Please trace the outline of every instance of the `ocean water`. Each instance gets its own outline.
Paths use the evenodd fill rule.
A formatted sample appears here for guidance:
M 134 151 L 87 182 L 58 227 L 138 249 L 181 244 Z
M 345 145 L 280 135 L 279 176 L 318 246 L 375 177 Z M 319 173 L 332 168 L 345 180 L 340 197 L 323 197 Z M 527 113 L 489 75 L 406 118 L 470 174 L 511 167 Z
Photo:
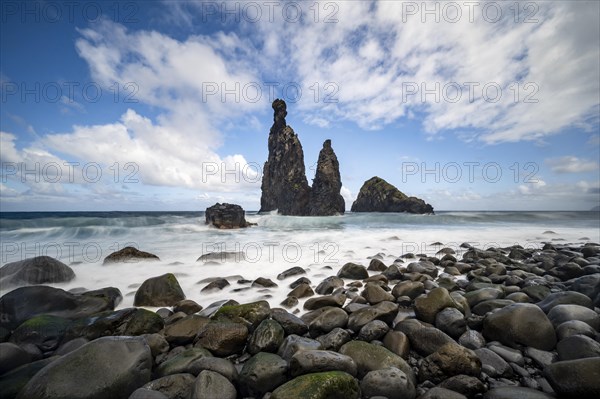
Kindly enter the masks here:
M 293 217 L 247 212 L 247 220 L 259 224 L 253 228 L 234 230 L 220 230 L 204 225 L 204 212 L 91 212 L 37 213 L 0 213 L 1 264 L 41 255 L 52 256 L 71 266 L 77 277 L 69 283 L 53 285 L 68 290 L 77 288 L 94 289 L 110 286 L 120 288 L 124 298 L 120 308 L 132 306 L 136 289 L 145 279 L 170 272 L 176 275 L 187 297 L 204 306 L 221 299 L 234 299 L 242 303 L 266 298 L 272 306 L 278 306 L 290 290 L 289 286 L 299 275 L 282 281 L 275 279 L 280 272 L 295 266 L 302 266 L 315 287 L 323 278 L 335 274 L 347 261 L 367 265 L 371 257 L 376 256 L 388 265 L 400 256 L 408 253 L 434 255 L 444 246 L 456 250 L 458 259 L 464 250 L 460 246 L 464 241 L 478 248 L 516 245 L 540 249 L 544 242 L 582 244 L 586 242 L 600 242 L 600 212 L 440 212 L 434 215 L 387 214 L 383 213 L 351 214 L 333 217 Z M 161 261 L 102 265 L 104 257 L 126 246 L 133 246 L 159 256 Z M 242 252 L 245 259 L 206 263 L 196 261 L 201 255 L 219 251 Z M 270 278 L 280 286 L 272 289 L 247 288 L 248 284 L 237 284 L 240 279 L 254 280 L 259 277 Z M 200 292 L 209 278 L 226 277 L 231 285 L 218 292 Z M 0 287 L 0 296 L 13 288 Z

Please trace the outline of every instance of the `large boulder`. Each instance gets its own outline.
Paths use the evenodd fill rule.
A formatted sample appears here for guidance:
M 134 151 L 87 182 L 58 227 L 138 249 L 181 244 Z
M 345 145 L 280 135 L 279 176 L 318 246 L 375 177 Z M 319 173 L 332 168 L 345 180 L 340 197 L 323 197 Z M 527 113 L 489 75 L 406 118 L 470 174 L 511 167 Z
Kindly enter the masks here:
M 103 336 L 133 336 L 156 333 L 164 328 L 164 320 L 157 314 L 146 309 L 134 308 L 127 308 L 116 311 L 109 311 L 100 313 L 90 317 L 79 318 L 69 325 L 65 335 L 65 339 L 74 339 L 78 337 L 85 337 L 86 339 L 93 340 Z
M 269 316 L 271 310 L 268 301 L 258 301 L 245 304 L 233 305 L 226 305 L 219 308 L 213 317 L 213 319 L 245 323 L 250 325 L 251 330 L 253 330 L 265 319 Z
M 59 356 L 53 356 L 44 359 L 25 364 L 1 375 L 0 376 L 0 397 L 3 399 L 11 399 L 16 398 L 18 394 L 34 375 L 35 375 L 46 366 L 59 358 Z M 25 357 L 28 362 L 29 358 Z M 4 350 L 4 346 L 0 349 Z
M 248 329 L 244 324 L 225 321 L 212 321 L 208 323 L 199 331 L 196 343 L 207 349 L 217 356 L 227 356 L 241 352 L 245 347 L 248 336 Z
M 331 140 L 325 140 L 323 147 L 319 154 L 316 173 L 314 178 L 309 200 L 308 214 L 312 216 L 329 216 L 339 214 L 343 214 L 345 210 L 345 202 L 340 193 L 342 185 L 339 169 L 339 164 L 336 155 L 331 146 Z
M 361 188 L 358 195 L 351 208 L 351 212 L 404 212 L 418 214 L 428 214 L 433 213 L 433 207 L 419 198 L 407 196 L 395 187 L 379 177 L 373 177 L 365 182 Z
M 367 373 L 374 370 L 378 370 L 390 367 L 396 367 L 405 373 L 413 383 L 415 379 L 413 371 L 406 361 L 396 354 L 381 346 L 361 341 L 350 341 L 341 347 L 339 353 L 351 357 L 357 365 L 357 374 L 360 378 L 364 377 Z
M 434 383 L 438 383 L 449 377 L 457 375 L 462 375 L 479 376 L 481 369 L 481 362 L 479 358 L 473 351 L 455 343 L 448 343 L 443 346 L 436 352 L 426 357 L 421 364 L 419 371 L 419 377 L 422 382 L 428 380 Z
M 12 286 L 40 284 L 68 282 L 75 278 L 75 273 L 71 268 L 58 260 L 48 256 L 38 256 L 18 261 L 9 263 L 0 268 L 0 287 L 5 288 Z
M 181 398 L 189 398 L 191 394 L 195 379 L 194 375 L 187 373 L 181 373 L 179 374 L 174 374 L 162 377 L 145 384 L 141 389 L 143 389 L 162 393 L 168 398 L 178 399 Z M 147 396 L 153 397 L 149 395 L 142 396 L 139 390 L 135 392 L 139 395 L 140 399 L 146 399 Z
M 295 378 L 276 389 L 272 394 L 271 399 L 296 399 L 300 398 L 313 399 L 328 399 L 333 398 L 356 399 L 360 399 L 360 388 L 357 380 L 349 374 L 341 371 L 329 371 L 327 372 L 306 374 Z
M 11 370 L 30 362 L 31 358 L 29 354 L 23 349 L 19 346 L 13 343 L 5 342 L 0 343 L 0 376 Z
M 110 254 L 105 258 L 103 264 L 120 263 L 125 263 L 123 262 L 132 263 L 142 261 L 160 261 L 159 257 L 153 254 L 147 252 L 141 251 L 136 248 L 132 247 L 126 247 Z
M 432 289 L 428 294 L 417 297 L 414 303 L 415 314 L 417 318 L 428 323 L 433 324 L 435 321 L 437 313 L 448 307 L 457 308 L 458 306 L 450 295 L 447 289 L 440 287 Z
M 551 322 L 541 309 L 537 305 L 522 303 L 510 305 L 487 315 L 484 320 L 482 332 L 485 338 L 491 341 L 499 341 L 504 344 L 513 347 L 518 347 L 519 345 L 528 346 L 543 350 L 552 350 L 556 344 L 556 338 L 554 328 Z
M 18 288 L 6 294 L 0 298 L 0 326 L 5 328 L 12 329 L 29 319 L 37 315 L 51 315 L 69 319 L 73 319 L 90 316 L 106 310 L 114 310 L 114 301 L 110 301 L 100 297 L 73 294 L 61 289 L 45 286 L 31 286 Z
M 302 216 L 307 215 L 310 193 L 310 187 L 306 179 L 303 149 L 298 137 L 291 127 L 286 124 L 287 108 L 285 101 L 277 99 L 271 104 L 274 111 L 274 121 L 269 133 L 268 144 L 268 159 L 265 163 L 263 171 L 261 203 L 260 212 L 267 212 L 275 210 L 284 215 L 295 215 Z
M 121 337 L 104 337 L 91 342 L 51 363 L 35 375 L 19 394 L 18 399 L 62 399 L 66 398 L 75 399 L 101 399 L 106 398 L 127 399 L 133 391 L 150 381 L 152 364 L 152 358 L 150 350 L 143 338 Z
M 261 397 L 267 392 L 271 391 L 286 381 L 286 376 L 288 369 L 288 363 L 279 356 L 271 353 L 259 352 L 247 361 L 244 365 L 239 375 L 241 393 L 246 396 Z
M 198 376 L 194 384 L 191 399 L 211 399 L 215 398 L 226 399 L 237 399 L 237 393 L 235 387 L 227 378 L 216 372 L 208 370 L 203 370 Z
M 43 352 L 53 351 L 57 349 L 64 336 L 67 329 L 71 323 L 70 319 L 49 315 L 40 315 L 32 318 L 21 324 L 11 335 L 10 341 L 20 346 L 31 344 L 37 346 Z
M 561 398 L 567 398 L 590 399 L 600 397 L 600 357 L 592 357 L 590 358 L 556 362 L 549 365 L 544 369 L 544 375 L 552 387 Z
M 363 379 L 360 385 L 363 396 L 368 397 L 384 397 L 390 399 L 414 399 L 416 395 L 415 388 L 413 384 L 408 378 L 404 372 L 394 367 L 384 369 L 371 371 Z
M 333 371 L 337 370 L 346 372 L 356 377 L 357 372 L 357 368 L 356 364 L 352 358 L 333 351 L 323 350 L 309 350 L 307 351 L 299 351 L 295 353 L 290 362 L 290 369 L 291 375 L 295 377 L 299 375 L 317 372 Z
M 244 228 L 253 225 L 245 220 L 245 212 L 241 206 L 235 204 L 223 203 L 216 203 L 216 204 L 206 209 L 205 214 L 205 223 L 210 224 L 219 229 L 225 229 Z
M 166 273 L 166 274 L 148 279 L 144 281 L 135 294 L 134 303 L 135 306 L 172 306 L 186 298 L 175 275 L 171 273 Z

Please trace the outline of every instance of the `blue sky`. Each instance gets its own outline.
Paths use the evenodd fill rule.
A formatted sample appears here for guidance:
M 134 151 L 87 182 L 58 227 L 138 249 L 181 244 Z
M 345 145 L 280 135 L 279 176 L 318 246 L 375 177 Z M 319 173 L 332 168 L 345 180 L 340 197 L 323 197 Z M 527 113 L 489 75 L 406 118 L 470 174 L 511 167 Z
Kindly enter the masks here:
M 1 211 L 94 210 L 202 210 L 218 201 L 237 202 L 249 210 L 259 209 L 261 169 L 267 157 L 267 138 L 272 119 L 271 101 L 278 96 L 288 101 L 288 121 L 302 141 L 309 183 L 324 139 L 330 138 L 340 162 L 344 196 L 348 210 L 364 181 L 378 174 L 407 194 L 422 197 L 437 210 L 586 210 L 600 204 L 600 41 L 599 2 L 507 2 L 430 2 L 425 10 L 423 2 L 359 1 L 325 2 L 78 2 L 2 2 L 0 49 L 1 110 L 0 115 L 2 177 L 0 196 Z

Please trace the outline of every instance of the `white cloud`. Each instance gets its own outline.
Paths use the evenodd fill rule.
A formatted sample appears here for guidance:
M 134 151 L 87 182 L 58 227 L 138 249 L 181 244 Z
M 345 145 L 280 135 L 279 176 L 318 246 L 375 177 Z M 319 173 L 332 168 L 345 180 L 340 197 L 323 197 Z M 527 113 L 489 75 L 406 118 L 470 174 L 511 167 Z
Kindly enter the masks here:
M 351 207 L 351 206 L 355 199 L 351 192 L 347 187 L 343 186 L 341 187 L 340 193 L 344 199 L 346 208 L 348 211 Z
M 483 18 L 481 6 L 476 10 L 474 22 L 469 21 L 468 9 L 462 8 L 463 15 L 457 23 L 435 22 L 432 16 L 423 24 L 420 12 L 404 21 L 403 2 L 361 2 L 337 2 L 339 23 L 327 24 L 307 18 L 301 23 L 286 23 L 281 17 L 270 23 L 265 19 L 251 26 L 260 33 L 261 61 L 267 70 L 272 56 L 287 60 L 286 66 L 306 88 L 317 82 L 322 86 L 333 82 L 339 89 L 336 95 L 338 103 L 325 103 L 304 95 L 298 105 L 315 120 L 352 120 L 365 129 L 377 129 L 417 111 L 424 112 L 424 130 L 432 136 L 455 128 L 466 141 L 475 138 L 489 144 L 527 140 L 538 141 L 549 135 L 560 133 L 570 127 L 588 127 L 588 118 L 597 113 L 599 84 L 597 73 L 600 63 L 599 2 L 549 2 L 535 3 L 535 23 L 525 23 L 521 20 L 532 10 L 521 10 L 520 21 L 514 24 L 514 3 L 500 3 L 504 17 L 499 23 L 490 23 Z M 453 92 L 443 92 L 444 84 L 458 82 L 462 87 L 462 97 L 456 102 L 450 102 Z M 422 97 L 424 87 L 438 92 L 439 102 L 430 95 Z M 473 101 L 469 101 L 467 82 L 475 82 Z M 502 93 L 497 102 L 488 100 L 496 95 L 492 85 L 498 85 Z M 407 96 L 407 89 L 414 86 L 418 94 Z M 487 101 L 483 89 L 489 83 Z M 421 8 L 424 3 L 412 3 Z M 465 134 L 465 129 L 475 133 Z
M 553 172 L 558 173 L 578 173 L 587 172 L 598 171 L 599 165 L 597 161 L 583 159 L 573 156 L 563 156 L 563 157 L 547 159 L 545 161 L 550 167 Z

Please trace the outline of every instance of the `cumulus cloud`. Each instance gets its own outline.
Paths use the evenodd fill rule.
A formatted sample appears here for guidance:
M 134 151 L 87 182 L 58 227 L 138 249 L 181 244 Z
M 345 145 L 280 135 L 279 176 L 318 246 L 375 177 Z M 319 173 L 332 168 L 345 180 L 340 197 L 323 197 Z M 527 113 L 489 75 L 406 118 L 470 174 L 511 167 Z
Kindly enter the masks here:
M 467 141 L 476 139 L 489 144 L 527 140 L 539 140 L 573 126 L 589 126 L 589 117 L 597 113 L 599 84 L 597 73 L 600 61 L 599 30 L 599 4 L 590 2 L 551 2 L 535 3 L 535 9 L 522 9 L 516 22 L 512 3 L 499 3 L 503 18 L 494 23 L 484 16 L 480 3 L 471 20 L 468 10 L 461 6 L 462 16 L 455 21 L 451 15 L 438 13 L 439 23 L 421 10 L 425 3 L 410 3 L 420 9 L 410 16 L 405 2 L 360 2 L 336 2 L 338 22 L 328 24 L 308 17 L 297 23 L 289 23 L 277 12 L 273 22 L 263 19 L 250 27 L 260 33 L 257 40 L 263 62 L 269 63 L 273 57 L 289 60 L 285 66 L 305 88 L 334 83 L 335 102 L 317 101 L 311 96 L 303 96 L 299 104 L 304 111 L 313 115 L 304 119 L 324 127 L 324 120 L 351 120 L 364 129 L 377 129 L 416 112 L 424 115 L 423 128 L 427 134 L 434 135 L 454 129 Z M 326 2 L 315 3 L 323 10 Z M 440 6 L 443 2 L 429 4 Z
M 347 187 L 343 186 L 341 187 L 340 193 L 344 199 L 346 208 L 348 211 L 351 207 L 351 206 L 355 199 L 351 192 Z
M 545 162 L 549 165 L 552 171 L 556 173 L 578 173 L 598 171 L 599 165 L 597 161 L 586 159 L 582 159 L 575 156 L 563 156 L 563 157 L 547 159 Z

